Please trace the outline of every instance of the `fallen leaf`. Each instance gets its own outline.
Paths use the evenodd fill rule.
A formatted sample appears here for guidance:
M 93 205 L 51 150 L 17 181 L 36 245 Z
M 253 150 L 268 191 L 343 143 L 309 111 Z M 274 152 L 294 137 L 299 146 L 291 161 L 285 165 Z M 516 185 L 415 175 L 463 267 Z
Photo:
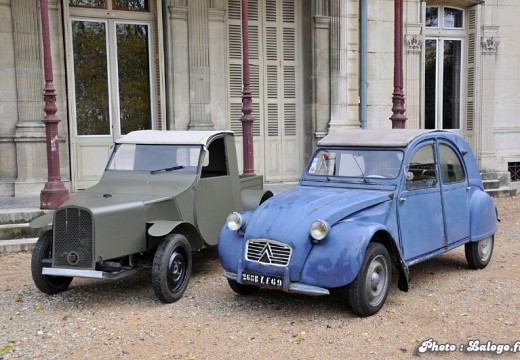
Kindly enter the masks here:
M 363 333 L 360 335 L 364 336 L 368 336 L 369 335 L 368 332 L 364 332 L 366 333 Z
M 295 340 L 292 340 L 292 344 L 300 344 L 301 342 L 301 341 L 297 339 L 293 339 Z
M 127 321 L 127 323 L 132 323 L 137 321 L 139 319 L 137 318 L 128 318 Z
M 411 339 L 410 342 L 413 343 L 418 343 L 421 341 L 418 339 Z
M 17 297 L 15 301 L 18 302 L 24 302 L 23 298 L 19 297 L 18 299 Z
M 38 305 L 34 308 L 39 311 L 43 310 L 43 306 L 42 305 Z
M 191 356 L 186 359 L 188 360 L 196 360 L 195 356 Z
M 495 320 L 498 321 L 502 321 L 503 319 L 499 317 L 496 317 Z
M 459 314 L 461 315 L 459 316 L 464 317 L 469 316 L 469 313 L 465 312 Z
M 11 352 L 15 350 L 15 349 L 13 345 L 7 345 L 7 346 L 0 348 L 0 354 L 3 354 Z

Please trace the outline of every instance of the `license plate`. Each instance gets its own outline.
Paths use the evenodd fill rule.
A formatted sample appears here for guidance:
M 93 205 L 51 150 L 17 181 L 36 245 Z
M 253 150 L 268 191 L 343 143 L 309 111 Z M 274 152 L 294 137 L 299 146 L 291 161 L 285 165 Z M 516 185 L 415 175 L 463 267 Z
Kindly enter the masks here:
M 242 283 L 246 284 L 250 284 L 278 288 L 283 288 L 283 279 L 281 276 L 265 275 L 255 274 L 243 272 L 242 275 Z

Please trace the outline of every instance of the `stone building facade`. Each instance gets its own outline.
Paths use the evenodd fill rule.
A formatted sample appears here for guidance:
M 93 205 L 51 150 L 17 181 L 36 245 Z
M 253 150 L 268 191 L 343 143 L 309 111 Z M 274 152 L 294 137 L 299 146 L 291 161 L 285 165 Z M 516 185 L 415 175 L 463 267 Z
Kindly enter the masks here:
M 72 192 L 92 185 L 98 180 L 115 138 L 134 129 L 230 129 L 236 132 L 240 150 L 242 73 L 241 0 L 49 0 L 55 86 L 57 90 L 62 178 Z M 255 169 L 269 182 L 292 181 L 297 179 L 313 146 L 323 135 L 340 128 L 390 128 L 394 57 L 394 0 L 249 0 L 249 35 L 254 115 Z M 407 127 L 444 129 L 460 133 L 471 143 L 483 171 L 509 172 L 513 180 L 520 181 L 520 45 L 518 41 L 520 4 L 517 0 L 404 0 L 404 89 L 406 104 Z M 43 73 L 39 0 L 0 0 L 0 183 L 0 196 L 21 196 L 39 194 L 47 178 L 43 103 Z M 367 65 L 367 79 L 360 77 L 361 64 Z M 359 18 L 364 6 L 367 11 L 367 19 Z M 360 95 L 364 83 L 367 90 L 365 99 Z M 360 25 L 366 19 L 366 33 Z

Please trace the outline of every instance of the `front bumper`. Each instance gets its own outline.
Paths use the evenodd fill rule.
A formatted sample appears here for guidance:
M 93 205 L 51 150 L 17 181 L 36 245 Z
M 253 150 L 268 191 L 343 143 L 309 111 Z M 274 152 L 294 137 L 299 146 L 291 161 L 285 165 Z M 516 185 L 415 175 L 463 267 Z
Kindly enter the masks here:
M 76 277 L 92 278 L 103 279 L 117 279 L 125 277 L 135 273 L 140 269 L 124 269 L 120 271 L 116 272 L 109 272 L 93 270 L 68 269 L 62 268 L 56 268 L 44 267 L 42 270 L 42 274 L 45 275 L 57 276 Z
M 283 290 L 289 293 L 297 293 L 306 295 L 315 296 L 329 295 L 331 293 L 328 289 L 316 286 L 295 282 L 290 282 L 286 281 L 284 284 Z M 223 275 L 227 279 L 239 282 L 238 280 L 239 278 L 237 274 L 230 272 L 226 271 Z

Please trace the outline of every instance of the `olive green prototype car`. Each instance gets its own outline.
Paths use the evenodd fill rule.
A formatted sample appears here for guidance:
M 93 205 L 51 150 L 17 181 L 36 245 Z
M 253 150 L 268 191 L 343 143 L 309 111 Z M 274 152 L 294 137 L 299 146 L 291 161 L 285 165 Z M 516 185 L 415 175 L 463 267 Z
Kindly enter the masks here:
M 151 268 L 153 286 L 157 296 L 162 302 L 171 303 L 181 299 L 189 281 L 192 267 L 192 252 L 217 244 L 220 230 L 229 212 L 253 210 L 262 202 L 272 196 L 272 192 L 263 192 L 263 176 L 239 177 L 237 159 L 233 133 L 228 131 L 165 131 L 145 130 L 132 132 L 117 140 L 105 170 L 98 184 L 78 193 L 55 211 L 33 221 L 30 226 L 39 228 L 52 224 L 52 229 L 44 232 L 38 240 L 33 251 L 31 269 L 35 285 L 44 293 L 55 294 L 66 290 L 74 277 L 115 279 L 130 275 L 141 269 Z

